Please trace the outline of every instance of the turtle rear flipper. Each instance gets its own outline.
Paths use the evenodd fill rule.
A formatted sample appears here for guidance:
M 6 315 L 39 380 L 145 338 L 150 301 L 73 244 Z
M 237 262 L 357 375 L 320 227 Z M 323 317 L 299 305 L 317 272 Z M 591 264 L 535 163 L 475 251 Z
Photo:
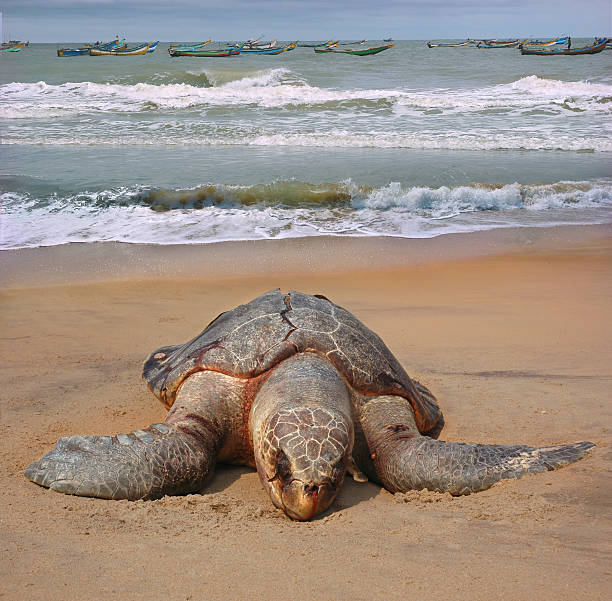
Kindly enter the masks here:
M 31 464 L 25 471 L 25 476 L 39 485 L 67 494 L 113 499 L 155 499 L 165 495 L 184 494 L 200 490 L 204 482 L 213 471 L 217 445 L 212 437 L 186 432 L 174 424 L 154 424 L 149 428 L 115 436 L 75 436 L 59 439 L 55 448 L 39 460 Z
M 411 409 L 403 398 L 390 396 L 381 396 L 368 402 L 363 410 L 362 425 L 378 475 L 385 487 L 392 492 L 425 489 L 457 495 L 468 494 L 486 489 L 502 479 L 520 478 L 527 473 L 539 473 L 556 469 L 580 459 L 595 445 L 590 442 L 584 442 L 537 448 L 523 445 L 492 445 L 444 442 L 419 434 Z

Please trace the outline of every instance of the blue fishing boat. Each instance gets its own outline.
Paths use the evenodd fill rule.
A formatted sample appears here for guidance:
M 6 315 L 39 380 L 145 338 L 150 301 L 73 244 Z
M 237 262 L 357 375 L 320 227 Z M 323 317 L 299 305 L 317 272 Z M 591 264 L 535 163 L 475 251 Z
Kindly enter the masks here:
M 88 45 L 87 47 L 73 48 L 61 48 L 57 50 L 57 57 L 74 56 L 84 56 L 89 55 L 89 51 L 90 47 Z
M 298 42 L 297 41 L 282 47 L 274 47 L 266 49 L 254 48 L 242 48 L 241 54 L 269 55 L 276 55 L 293 50 L 297 46 Z
M 517 39 L 513 40 L 506 40 L 502 41 L 494 40 L 486 40 L 483 42 L 479 42 L 476 44 L 477 48 L 484 49 L 493 49 L 510 48 L 514 48 L 518 47 L 521 42 Z
M 211 58 L 235 56 L 240 55 L 243 45 L 240 46 L 223 49 L 213 50 L 208 50 L 205 48 L 201 48 L 193 50 L 181 50 L 174 48 L 169 48 L 168 51 L 171 57 L 179 57 L 183 56 L 192 57 L 202 57 Z
M 153 44 L 157 45 L 159 42 L 152 43 L 146 42 L 130 48 L 126 47 L 106 49 L 95 47 L 90 48 L 89 52 L 91 56 L 126 56 L 143 55 L 148 53 L 149 49 Z
M 579 55 L 596 54 L 602 52 L 605 48 L 610 39 L 606 38 L 600 38 L 591 45 L 577 48 L 553 49 L 555 48 L 533 48 L 525 47 L 521 48 L 521 54 L 524 55 L 552 56 L 572 56 Z
M 90 55 L 90 50 L 93 48 L 103 50 L 110 50 L 124 48 L 126 47 L 125 40 L 120 40 L 117 37 L 116 39 L 106 43 L 102 43 L 88 44 L 82 47 L 74 48 L 61 48 L 57 50 L 57 57 L 76 56 L 81 56 Z
M 27 44 L 19 42 L 13 43 L 11 44 L 10 42 L 6 45 L 3 44 L 1 48 L 0 47 L 0 51 L 5 52 L 18 52 L 22 50 L 22 48 Z

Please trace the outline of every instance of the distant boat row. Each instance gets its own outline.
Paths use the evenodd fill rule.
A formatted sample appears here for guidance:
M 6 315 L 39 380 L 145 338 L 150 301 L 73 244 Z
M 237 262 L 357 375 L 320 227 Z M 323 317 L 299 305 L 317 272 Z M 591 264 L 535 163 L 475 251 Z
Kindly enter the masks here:
M 129 56 L 149 54 L 155 51 L 159 42 L 148 42 L 142 43 L 136 46 L 128 47 L 124 40 L 119 40 L 118 38 L 110 42 L 104 43 L 98 43 L 75 48 L 61 48 L 57 50 L 58 57 L 77 56 L 82 56 L 86 55 L 93 56 Z
M 521 41 L 518 39 L 507 40 L 489 39 L 468 39 L 462 42 L 443 43 L 441 42 L 437 43 L 427 42 L 428 48 L 449 47 L 466 47 L 489 48 L 515 48 L 522 45 L 537 46 L 550 46 L 567 44 L 570 38 L 567 36 L 565 37 L 559 37 L 549 41 L 533 40 L 526 40 Z
M 255 43 L 252 41 L 236 44 L 229 45 L 225 48 L 213 49 L 204 48 L 211 40 L 207 41 L 196 45 L 171 46 L 168 50 L 171 57 L 189 56 L 192 57 L 210 57 L 208 58 L 236 56 L 240 54 L 271 55 L 277 55 L 296 49 L 298 41 L 281 46 L 276 46 L 277 40 L 262 44 Z
M 183 56 L 198 57 L 223 57 L 236 56 L 241 54 L 264 55 L 277 55 L 294 50 L 297 47 L 312 48 L 315 53 L 330 53 L 349 54 L 359 56 L 373 55 L 391 48 L 394 44 L 388 44 L 376 47 L 362 47 L 367 40 L 362 40 L 354 42 L 343 42 L 331 40 L 321 43 L 309 43 L 301 44 L 297 41 L 289 44 L 278 46 L 278 39 L 267 42 L 262 42 L 261 37 L 256 39 L 250 39 L 245 42 L 230 44 L 225 48 L 212 50 L 204 47 L 211 40 L 195 45 L 171 46 L 168 50 L 170 56 L 175 57 Z M 357 48 L 350 48 L 345 46 L 357 46 Z
M 324 42 L 300 43 L 296 41 L 280 45 L 276 39 L 269 42 L 262 42 L 260 38 L 229 44 L 224 47 L 219 45 L 215 48 L 209 46 L 211 39 L 194 44 L 172 45 L 167 49 L 171 57 L 227 57 L 245 54 L 260 55 L 279 55 L 293 50 L 297 47 L 313 49 L 316 54 L 345 54 L 357 56 L 365 56 L 377 54 L 394 47 L 390 37 L 384 40 L 385 44 L 367 47 L 365 39 L 352 42 L 342 42 L 338 40 L 331 40 Z M 595 38 L 592 43 L 581 47 L 572 47 L 570 35 L 549 40 L 510 39 L 506 40 L 492 39 L 469 39 L 459 42 L 427 42 L 428 48 L 444 48 L 475 47 L 481 49 L 503 49 L 518 48 L 523 55 L 557 56 L 570 55 L 597 54 L 607 48 L 611 50 L 611 42 L 609 38 Z M 118 38 L 105 43 L 98 42 L 80 47 L 60 48 L 56 51 L 59 57 L 78 56 L 130 56 L 150 54 L 156 50 L 159 42 L 146 42 L 131 46 Z M 12 41 L 2 44 L 1 52 L 17 52 L 29 44 L 29 42 Z
M 454 47 L 474 47 L 482 49 L 490 49 L 519 48 L 522 55 L 528 55 L 551 56 L 596 54 L 603 51 L 607 46 L 609 49 L 610 39 L 603 37 L 596 37 L 592 43 L 582 47 L 572 48 L 570 35 L 563 37 L 558 37 L 547 41 L 526 39 L 521 41 L 519 39 L 509 40 L 485 39 L 479 40 L 469 39 L 462 42 L 444 43 L 437 43 L 427 42 L 428 48 Z M 567 48 L 558 48 L 564 44 Z
M 364 56 L 377 54 L 394 46 L 392 42 L 380 46 L 368 47 L 364 46 L 367 40 L 363 40 L 352 42 L 343 42 L 331 40 L 327 42 L 300 44 L 297 40 L 291 43 L 279 45 L 277 39 L 267 42 L 263 42 L 259 38 L 215 48 L 209 46 L 211 39 L 193 44 L 173 44 L 168 48 L 168 52 L 171 57 L 229 57 L 243 54 L 262 55 L 277 55 L 292 51 L 297 47 L 312 48 L 317 53 L 329 53 L 348 54 L 358 56 Z M 149 54 L 155 51 L 159 42 L 151 43 L 147 42 L 131 47 L 118 37 L 110 42 L 89 44 L 82 47 L 58 48 L 57 53 L 58 57 L 79 56 L 129 56 Z M 391 37 L 384 41 L 390 41 Z

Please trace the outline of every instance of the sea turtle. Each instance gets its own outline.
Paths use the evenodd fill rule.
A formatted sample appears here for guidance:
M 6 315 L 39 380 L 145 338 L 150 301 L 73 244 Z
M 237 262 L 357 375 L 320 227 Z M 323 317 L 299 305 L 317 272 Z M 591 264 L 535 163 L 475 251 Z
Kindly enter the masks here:
M 522 445 L 486 445 L 437 441 L 444 422 L 434 396 L 426 387 L 409 377 L 382 340 L 349 312 L 320 295 L 313 296 L 293 291 L 283 295 L 278 288 L 218 316 L 202 333 L 184 345 L 160 347 L 144 362 L 143 376 L 151 390 L 169 410 L 165 422 L 117 436 L 74 436 L 60 439 L 53 450 L 24 470 L 27 478 L 40 485 L 68 494 L 114 499 L 148 499 L 200 491 L 218 461 L 255 467 L 274 504 L 295 520 L 307 520 L 330 507 L 348 470 L 360 482 L 368 477 L 393 492 L 423 489 L 461 495 L 483 490 L 500 480 L 554 469 L 582 458 L 594 444 L 585 442 L 536 448 Z

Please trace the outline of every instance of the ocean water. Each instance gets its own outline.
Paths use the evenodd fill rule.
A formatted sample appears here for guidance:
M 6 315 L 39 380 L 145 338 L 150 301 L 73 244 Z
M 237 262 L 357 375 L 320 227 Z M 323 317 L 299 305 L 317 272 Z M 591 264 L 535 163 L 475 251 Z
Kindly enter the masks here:
M 242 56 L 226 58 L 170 58 L 165 43 L 152 55 L 129 57 L 57 57 L 54 44 L 34 44 L 18 53 L 0 55 L 0 249 L 10 249 L 80 242 L 113 241 L 167 244 L 324 235 L 425 237 L 503 227 L 612 223 L 612 52 L 576 57 L 520 56 L 518 49 L 482 50 L 473 47 L 428 49 L 423 41 L 400 41 L 391 49 L 375 56 L 319 55 L 304 47 L 278 56 Z

